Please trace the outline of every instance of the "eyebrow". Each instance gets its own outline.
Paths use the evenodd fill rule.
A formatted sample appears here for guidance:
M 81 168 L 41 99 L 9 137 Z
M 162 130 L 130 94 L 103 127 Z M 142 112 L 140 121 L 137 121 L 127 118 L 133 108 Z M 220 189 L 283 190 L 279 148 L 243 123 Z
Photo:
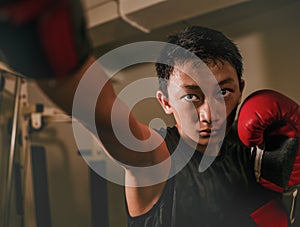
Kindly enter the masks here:
M 234 82 L 234 79 L 230 77 L 230 78 L 225 79 L 219 82 L 218 84 L 219 86 L 230 83 Z
M 192 90 L 201 90 L 199 86 L 197 85 L 184 85 L 181 87 L 187 89 Z
M 182 85 L 181 87 L 186 89 L 195 90 L 201 90 L 200 86 L 191 84 L 192 85 Z M 225 79 L 219 82 L 218 83 L 219 86 L 223 86 L 222 85 L 234 82 L 234 79 L 230 77 L 230 78 Z

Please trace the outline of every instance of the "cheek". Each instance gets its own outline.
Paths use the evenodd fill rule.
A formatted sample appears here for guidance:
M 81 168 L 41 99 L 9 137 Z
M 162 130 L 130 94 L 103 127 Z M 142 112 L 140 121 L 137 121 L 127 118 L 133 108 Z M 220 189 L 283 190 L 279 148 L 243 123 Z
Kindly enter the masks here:
M 227 105 L 226 106 L 226 117 L 228 125 L 229 127 L 232 124 L 235 119 L 236 114 L 238 105 L 238 102 L 235 102 L 231 103 Z
M 197 110 L 194 105 L 189 103 L 184 103 L 184 102 L 176 106 L 173 106 L 174 114 L 179 121 L 185 123 L 199 122 L 198 121 L 198 115 Z
M 234 97 L 236 98 L 233 98 L 227 101 L 228 100 L 225 100 L 226 110 L 226 116 L 228 117 L 233 114 L 231 113 L 238 108 L 237 107 L 239 104 L 239 97 Z

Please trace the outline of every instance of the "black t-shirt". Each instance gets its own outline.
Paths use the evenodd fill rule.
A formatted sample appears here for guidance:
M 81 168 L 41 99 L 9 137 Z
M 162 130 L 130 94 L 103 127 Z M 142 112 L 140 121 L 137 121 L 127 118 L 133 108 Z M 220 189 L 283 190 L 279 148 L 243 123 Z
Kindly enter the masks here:
M 128 227 L 183 227 L 187 226 L 192 227 L 212 227 L 216 226 L 229 227 L 240 227 L 257 226 L 249 215 L 261 206 L 278 195 L 260 186 L 255 180 L 251 158 L 249 150 L 240 143 L 234 126 L 224 140 L 220 154 L 214 161 L 211 166 L 203 172 L 198 172 L 199 164 L 203 156 L 200 152 L 195 152 L 190 160 L 180 172 L 168 180 L 159 201 L 146 213 L 136 217 L 131 217 L 128 213 Z M 180 137 L 176 127 L 159 130 L 162 135 L 166 134 L 165 140 L 171 155 L 177 147 Z M 180 152 L 184 153 L 184 146 L 180 146 Z

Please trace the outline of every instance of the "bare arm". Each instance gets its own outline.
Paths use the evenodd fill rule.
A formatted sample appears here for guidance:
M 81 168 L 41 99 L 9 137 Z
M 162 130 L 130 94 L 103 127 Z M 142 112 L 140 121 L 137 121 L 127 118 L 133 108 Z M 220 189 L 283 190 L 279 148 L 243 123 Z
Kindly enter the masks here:
M 124 167 L 127 165 L 138 167 L 150 166 L 159 163 L 170 156 L 165 143 L 160 144 L 157 148 L 148 152 L 139 152 L 131 150 L 118 141 L 112 129 L 111 114 L 112 107 L 117 98 L 112 85 L 109 80 L 103 88 L 99 96 L 95 111 L 95 117 L 97 130 L 101 141 L 111 156 L 120 162 L 125 164 Z M 95 59 L 92 56 L 77 73 L 63 80 L 58 80 L 55 85 L 51 85 L 51 87 L 47 81 L 38 81 L 38 83 L 41 88 L 53 101 L 65 111 L 70 114 L 72 113 L 72 108 L 73 98 L 78 84 L 86 70 L 94 63 Z M 130 214 L 133 216 L 139 215 L 148 211 L 158 200 L 164 187 L 165 183 L 163 182 L 155 185 L 144 187 L 126 187 L 126 197 Z M 133 135 L 143 143 L 143 140 L 147 139 L 150 135 L 150 130 L 147 126 L 139 123 L 127 107 L 121 102 L 118 103 L 118 108 L 120 115 L 117 116 L 118 125 L 126 127 L 125 123 L 129 121 L 129 126 Z M 138 176 L 128 168 L 125 168 L 126 172 L 126 181 L 139 181 Z M 161 140 L 160 135 L 154 133 L 153 140 Z M 162 170 L 167 176 L 168 170 Z M 107 77 L 104 73 L 100 76 Z M 84 108 L 84 102 L 82 108 Z M 129 114 L 129 120 L 127 117 Z
M 42 90 L 60 107 L 65 111 L 70 114 L 72 113 L 72 107 L 74 96 L 79 83 L 87 69 L 96 61 L 91 56 L 78 71 L 69 75 L 90 53 L 90 44 L 88 36 L 84 31 L 86 28 L 85 24 L 84 11 L 80 1 L 75 1 L 37 1 L 40 3 L 38 9 L 30 4 L 23 5 L 23 1 L 13 1 L 6 9 L 6 2 L 0 4 L 1 11 L 5 14 L 4 26 L 1 25 L 1 33 L 10 35 L 9 39 L 5 36 L 0 36 L 0 47 L 9 61 L 9 65 L 16 70 L 33 78 L 39 78 L 60 76 L 68 74 L 69 76 L 56 80 L 55 84 L 44 79 L 37 81 Z M 144 125 L 138 122 L 125 105 L 118 101 L 110 82 L 108 81 L 104 87 L 98 99 L 95 111 L 95 118 L 97 130 L 101 141 L 104 145 L 111 156 L 120 162 L 126 169 L 128 178 L 134 182 L 138 177 L 125 165 L 140 166 L 147 166 L 159 163 L 169 156 L 167 149 L 163 142 L 158 146 L 142 153 L 129 148 L 119 141 L 113 131 L 113 126 L 111 120 L 112 106 L 117 102 L 117 115 L 114 120 L 121 131 L 128 124 L 132 134 L 136 138 L 140 140 L 139 145 L 147 150 L 147 143 L 143 143 L 152 133 L 154 143 L 157 139 L 161 139 L 159 135 Z M 141 201 L 154 201 L 161 190 L 157 190 L 157 186 L 152 186 L 142 190 L 134 188 L 134 195 Z M 137 208 L 139 213 L 144 212 L 140 207 L 146 207 L 152 202 L 146 202 L 139 204 L 134 204 L 133 196 L 129 195 L 127 197 L 130 207 Z M 77 105 L 84 111 L 89 102 L 82 101 Z M 87 128 L 91 125 L 79 116 L 74 116 L 83 122 Z M 106 75 L 100 72 L 100 80 L 107 80 Z M 19 13 L 24 11 L 28 12 L 23 17 L 19 18 Z M 74 5 L 70 7 L 69 3 Z
M 120 113 L 115 120 L 118 121 L 115 125 L 120 125 L 120 128 L 125 127 L 128 121 L 130 129 L 134 137 L 141 141 L 148 139 L 151 135 L 150 129 L 146 126 L 137 121 L 126 105 L 121 102 L 117 98 L 112 85 L 109 79 L 102 89 L 97 102 L 95 112 L 96 127 L 101 140 L 111 156 L 124 164 L 135 166 L 149 166 L 158 163 L 167 158 L 165 151 L 161 151 L 164 146 L 162 145 L 158 147 L 158 148 L 148 152 L 138 152 L 130 150 L 120 143 L 113 132 L 111 118 L 113 104 L 118 100 L 118 113 Z M 70 115 L 72 112 L 72 105 L 75 92 L 80 81 L 85 72 L 95 61 L 94 57 L 90 57 L 80 70 L 73 75 L 61 80 L 57 80 L 54 84 L 44 80 L 38 81 L 40 88 L 60 107 Z M 152 131 L 157 139 L 157 140 L 161 140 L 160 136 Z M 100 76 L 106 79 L 105 72 Z M 85 109 L 85 103 L 82 103 L 82 109 Z M 153 138 L 153 142 L 155 143 L 155 138 Z

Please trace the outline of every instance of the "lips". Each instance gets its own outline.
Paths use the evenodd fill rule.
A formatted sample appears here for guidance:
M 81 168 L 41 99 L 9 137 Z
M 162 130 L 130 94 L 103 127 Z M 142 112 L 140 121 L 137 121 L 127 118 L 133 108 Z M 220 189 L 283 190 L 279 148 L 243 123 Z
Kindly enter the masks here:
M 222 131 L 219 129 L 215 129 L 205 128 L 207 129 L 203 129 L 199 131 L 199 135 L 202 137 L 208 137 L 215 136 L 220 135 L 218 134 Z
M 199 135 L 202 137 L 209 137 L 213 134 L 212 133 L 211 129 L 202 129 L 204 130 L 200 130 Z

